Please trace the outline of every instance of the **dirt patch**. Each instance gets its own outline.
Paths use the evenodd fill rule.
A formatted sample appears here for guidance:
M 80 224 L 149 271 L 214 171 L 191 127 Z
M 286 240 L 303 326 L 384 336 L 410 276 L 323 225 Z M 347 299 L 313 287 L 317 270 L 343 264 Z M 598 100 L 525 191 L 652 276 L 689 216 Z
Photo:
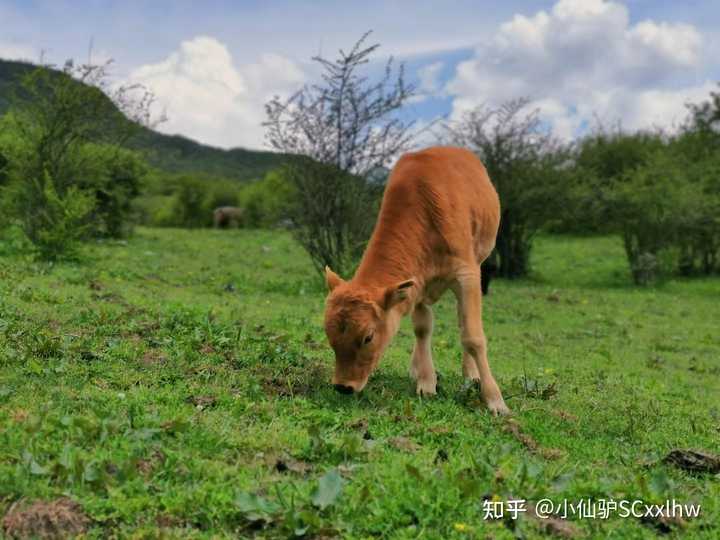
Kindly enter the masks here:
M 578 421 L 577 416 L 562 410 L 555 410 L 550 412 L 556 417 L 562 420 L 573 423 Z
M 676 516 L 661 516 L 657 517 L 644 516 L 639 520 L 642 524 L 652 528 L 657 532 L 663 534 L 669 534 L 673 532 L 678 532 L 678 529 L 682 529 L 687 526 L 687 522 L 682 517 Z
M 144 476 L 148 477 L 160 466 L 165 462 L 166 456 L 161 450 L 156 450 L 147 458 L 139 459 L 136 464 L 137 470 Z
M 2 521 L 2 530 L 10 538 L 26 539 L 24 538 L 61 539 L 75 537 L 85 532 L 90 524 L 90 520 L 85 514 L 79 504 L 68 498 L 61 498 L 54 501 L 39 501 L 29 504 L 19 501 L 12 505 Z
M 389 438 L 388 440 L 388 444 L 397 449 L 402 451 L 409 452 L 415 452 L 420 449 L 420 445 L 408 438 L 401 436 Z
M 161 513 L 156 516 L 155 520 L 158 527 L 163 528 L 175 528 L 183 526 L 184 524 L 183 520 L 175 516 L 169 515 L 171 514 Z
M 532 453 L 551 460 L 562 458 L 565 454 L 562 450 L 554 448 L 549 448 L 543 447 L 530 435 L 524 432 L 523 431 L 519 423 L 513 419 L 508 419 L 505 424 L 504 430 L 512 435 L 528 450 Z
M 216 353 L 217 352 L 214 347 L 210 344 L 205 343 L 207 344 L 204 344 L 200 347 L 199 352 L 204 355 L 211 355 Z
M 687 471 L 695 474 L 704 473 L 708 473 L 713 474 L 720 473 L 720 455 L 713 454 L 705 451 L 688 449 L 673 449 L 662 461 Z
M 164 363 L 167 359 L 166 355 L 161 351 L 157 349 L 148 349 L 144 354 L 141 360 L 142 364 L 146 366 L 152 366 L 157 364 Z
M 528 506 L 527 516 L 537 525 L 540 530 L 546 534 L 562 538 L 572 539 L 582 536 L 582 532 L 572 523 L 566 520 L 554 517 L 539 517 L 534 503 L 530 502 Z
M 346 424 L 348 428 L 362 432 L 367 432 L 369 425 L 367 418 L 360 418 L 352 421 Z
M 286 472 L 295 473 L 304 476 L 311 472 L 313 469 L 313 464 L 300 460 L 298 460 L 290 456 L 283 456 L 274 459 L 274 462 L 273 466 L 275 470 L 281 473 L 288 473 Z
M 207 395 L 201 395 L 197 396 L 191 396 L 186 399 L 187 402 L 195 406 L 197 410 L 202 410 L 213 407 L 217 403 L 217 399 L 215 396 Z
M 88 285 L 89 288 L 94 291 L 99 291 L 104 289 L 104 285 L 100 282 L 97 280 L 91 280 Z
M 16 409 L 10 414 L 10 418 L 17 423 L 24 423 L 28 419 L 29 415 L 28 411 L 20 408 L 21 409 Z

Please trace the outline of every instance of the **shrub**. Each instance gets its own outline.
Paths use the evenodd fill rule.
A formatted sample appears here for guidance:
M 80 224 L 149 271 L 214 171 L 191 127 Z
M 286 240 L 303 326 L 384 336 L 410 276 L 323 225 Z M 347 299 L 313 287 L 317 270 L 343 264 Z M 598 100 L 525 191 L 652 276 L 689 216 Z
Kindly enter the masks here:
M 668 145 L 665 149 L 650 156 L 645 164 L 628 173 L 606 192 L 610 217 L 614 227 L 622 236 L 633 279 L 638 284 L 647 284 L 662 275 L 674 273 L 690 274 L 698 272 L 709 273 L 717 270 L 720 257 L 720 192 L 717 188 L 720 171 L 720 160 L 690 163 L 673 145 Z
M 453 144 L 469 148 L 477 153 L 482 160 L 499 195 L 501 204 L 501 217 L 495 251 L 499 258 L 498 275 L 511 278 L 521 277 L 528 273 L 531 248 L 534 236 L 566 207 L 567 192 L 572 176 L 568 170 L 569 155 L 568 150 L 550 135 L 540 121 L 539 111 L 526 111 L 527 100 L 522 99 L 508 102 L 499 108 L 480 107 L 466 113 L 459 121 L 446 126 L 449 140 Z
M 413 137 L 412 122 L 408 122 L 398 112 L 414 92 L 414 88 L 406 84 L 402 65 L 395 75 L 390 59 L 384 72 L 375 82 L 361 71 L 380 44 L 365 46 L 369 31 L 347 52 L 340 50 L 338 59 L 332 61 L 319 56 L 314 58 L 322 71 L 321 83 L 301 88 L 287 100 L 275 98 L 266 104 L 267 119 L 265 123 L 267 141 L 275 150 L 293 156 L 283 173 L 297 194 L 290 215 L 296 238 L 307 252 L 319 273 L 327 264 L 341 274 L 347 275 L 352 269 L 371 233 L 377 209 L 375 190 L 372 181 L 366 181 L 409 147 Z
M 174 201 L 172 213 L 172 224 L 189 228 L 206 227 L 212 223 L 212 219 L 207 207 L 208 189 L 207 182 L 194 177 L 184 176 L 176 178 L 177 190 Z
M 21 216 L 20 225 L 27 238 L 33 243 L 40 258 L 46 260 L 56 260 L 60 258 L 73 258 L 77 256 L 78 243 L 87 235 L 89 227 L 89 218 L 95 206 L 93 194 L 73 186 L 63 191 L 58 190 L 52 177 L 46 172 L 41 179 L 33 179 L 11 185 L 8 189 L 10 196 L 5 199 L 3 210 L 10 210 L 10 214 Z
M 11 110 L 0 122 L 0 152 L 4 157 L 2 176 L 2 205 L 7 213 L 6 221 L 16 221 L 36 247 L 41 257 L 54 259 L 60 257 L 63 249 L 74 250 L 78 241 L 89 236 L 122 236 L 130 230 L 131 202 L 138 194 L 145 167 L 133 153 L 121 148 L 138 129 L 139 125 L 149 121 L 149 95 L 136 87 L 113 88 L 108 82 L 107 65 L 75 65 L 69 60 L 60 72 L 44 65 L 28 72 L 21 80 L 20 89 L 11 101 Z
M 333 166 L 298 157 L 285 167 L 284 172 L 290 180 L 297 195 L 288 209 L 288 216 L 292 224 L 294 236 L 309 254 L 318 272 L 327 264 L 345 275 L 351 274 L 362 253 L 373 228 L 379 205 L 379 193 L 362 178 L 340 170 Z
M 143 181 L 148 168 L 135 152 L 111 145 L 86 144 L 82 149 L 82 165 L 75 174 L 76 184 L 79 188 L 93 194 L 95 199 L 95 207 L 90 218 L 90 231 L 93 236 L 122 237 L 130 233 L 133 222 L 133 207 L 132 202 L 140 193 Z
M 607 130 L 601 127 L 584 137 L 577 143 L 574 155 L 574 166 L 572 170 L 572 181 L 567 199 L 569 204 L 559 215 L 552 229 L 557 232 L 584 233 L 605 233 L 617 231 L 611 219 L 612 205 L 606 196 L 619 182 L 623 182 L 634 171 L 645 164 L 654 154 L 665 149 L 666 141 L 660 132 L 648 132 L 626 133 L 619 129 Z
M 6 183 L 8 178 L 7 173 L 9 163 L 8 159 L 3 152 L 1 147 L 0 150 L 0 186 Z
M 290 219 L 290 209 L 298 197 L 292 184 L 290 184 L 282 171 L 273 171 L 266 174 L 265 179 L 249 184 L 241 190 L 239 206 L 243 209 L 243 226 L 257 228 L 275 227 L 285 219 Z

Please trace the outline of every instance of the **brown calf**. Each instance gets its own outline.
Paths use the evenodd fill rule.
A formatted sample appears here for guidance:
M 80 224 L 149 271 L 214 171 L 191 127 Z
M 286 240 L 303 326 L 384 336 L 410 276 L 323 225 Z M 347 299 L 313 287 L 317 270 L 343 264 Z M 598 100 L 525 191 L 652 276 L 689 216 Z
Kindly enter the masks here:
M 499 224 L 500 209 L 498 197 L 481 162 L 469 150 L 447 147 L 434 147 L 418 152 L 404 155 L 394 167 L 386 187 L 378 220 L 357 272 L 351 280 L 345 281 L 326 266 L 326 281 L 330 291 L 326 303 L 325 330 L 336 357 L 333 383 L 338 391 L 348 393 L 361 391 L 396 331 L 403 316 L 411 312 L 416 341 L 409 372 L 416 381 L 418 395 L 432 395 L 436 393 L 437 378 L 431 356 L 430 341 L 433 324 L 431 305 L 449 288 L 457 297 L 457 310 L 463 348 L 463 373 L 465 377 L 480 382 L 484 402 L 493 414 L 509 413 L 488 363 L 481 311 L 482 305 L 480 266 L 493 249 Z

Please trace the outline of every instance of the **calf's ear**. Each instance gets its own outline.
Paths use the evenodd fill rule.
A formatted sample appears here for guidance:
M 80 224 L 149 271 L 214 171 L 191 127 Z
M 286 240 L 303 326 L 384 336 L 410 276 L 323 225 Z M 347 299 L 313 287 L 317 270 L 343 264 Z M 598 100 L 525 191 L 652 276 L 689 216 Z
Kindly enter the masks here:
M 386 291 L 384 298 L 384 309 L 387 310 L 391 308 L 395 305 L 403 301 L 409 297 L 409 293 L 416 284 L 415 279 L 410 279 L 401 282 L 394 286 L 389 287 Z
M 327 287 L 329 291 L 333 291 L 336 287 L 344 282 L 338 275 L 329 268 L 329 266 L 325 266 L 325 278 Z

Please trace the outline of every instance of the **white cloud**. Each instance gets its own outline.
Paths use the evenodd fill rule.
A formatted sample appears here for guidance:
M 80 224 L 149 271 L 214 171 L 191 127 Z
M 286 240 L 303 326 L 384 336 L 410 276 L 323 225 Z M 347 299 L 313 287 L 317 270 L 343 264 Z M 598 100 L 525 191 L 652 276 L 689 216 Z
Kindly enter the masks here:
M 679 123 L 685 116 L 685 102 L 704 98 L 712 85 L 708 82 L 696 82 L 696 75 L 704 60 L 702 35 L 691 25 L 646 20 L 632 25 L 625 5 L 609 0 L 559 0 L 549 12 L 541 11 L 532 16 L 517 15 L 502 25 L 490 39 L 478 47 L 473 58 L 458 64 L 455 76 L 447 85 L 447 91 L 454 97 L 452 117 L 456 117 L 464 110 L 483 104 L 496 105 L 511 98 L 530 97 L 533 107 L 541 107 L 543 119 L 551 123 L 559 136 L 570 138 L 596 115 L 606 122 L 620 121 L 624 127 L 632 129 L 657 125 L 667 126 Z
M 440 84 L 439 79 L 440 73 L 444 66 L 444 62 L 440 61 L 437 61 L 422 67 L 418 69 L 419 89 L 421 92 L 434 93 L 440 89 Z
M 0 58 L 8 60 L 38 61 L 39 57 L 38 51 L 31 47 L 22 44 L 0 41 Z
M 264 103 L 275 95 L 287 95 L 300 87 L 305 79 L 303 72 L 295 63 L 279 55 L 263 54 L 258 62 L 238 67 L 234 63 L 228 48 L 221 42 L 211 37 L 201 36 L 181 43 L 179 49 L 160 62 L 139 67 L 130 73 L 129 82 L 143 84 L 155 94 L 159 104 L 165 108 L 169 120 L 158 127 L 163 132 L 185 134 L 205 143 L 225 148 L 238 147 L 260 148 L 263 144 Z

